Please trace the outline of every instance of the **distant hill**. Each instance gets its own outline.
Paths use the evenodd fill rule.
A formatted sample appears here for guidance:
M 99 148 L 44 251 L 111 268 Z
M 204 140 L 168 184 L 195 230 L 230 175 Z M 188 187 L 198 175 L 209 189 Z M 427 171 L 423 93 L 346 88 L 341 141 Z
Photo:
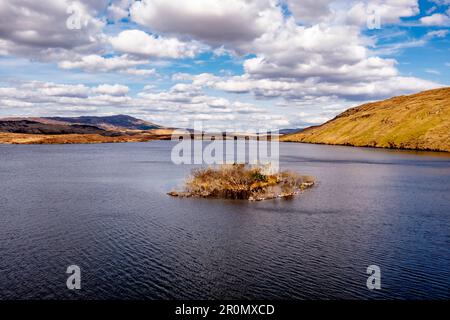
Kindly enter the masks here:
M 349 109 L 323 125 L 308 128 L 299 133 L 284 135 L 281 141 L 342 145 L 408 149 L 421 150 L 450 151 L 450 87 L 422 92 L 407 96 L 401 96 L 378 102 L 372 103 Z
M 293 129 L 280 129 L 279 132 L 280 135 L 284 135 L 298 133 L 304 130 L 304 129 L 295 128 Z
M 73 125 L 58 124 L 40 123 L 41 122 L 27 120 L 5 121 L 0 120 L 0 132 L 14 133 L 33 134 L 105 134 L 106 130 L 93 126 L 75 124 Z
M 117 115 L 113 116 L 107 116 L 101 117 L 93 116 L 71 117 L 54 117 L 44 118 L 46 119 L 73 124 L 77 124 L 92 125 L 108 130 L 145 130 L 160 129 L 163 127 L 150 122 L 149 122 L 126 115 Z
M 8 118 L 0 119 L 0 121 L 31 121 L 44 124 L 53 125 L 82 125 L 93 126 L 105 130 L 121 131 L 124 130 L 147 130 L 162 129 L 165 127 L 126 115 L 115 115 L 113 116 L 92 116 L 70 117 L 38 117 L 22 118 L 18 117 L 14 118 Z
M 52 117 L 8 118 L 0 119 L 0 144 L 29 144 L 52 143 L 92 143 L 115 142 L 139 142 L 160 139 L 166 140 L 171 138 L 172 129 L 163 127 L 152 123 L 125 115 L 116 115 L 118 116 L 98 117 L 85 116 L 81 117 Z

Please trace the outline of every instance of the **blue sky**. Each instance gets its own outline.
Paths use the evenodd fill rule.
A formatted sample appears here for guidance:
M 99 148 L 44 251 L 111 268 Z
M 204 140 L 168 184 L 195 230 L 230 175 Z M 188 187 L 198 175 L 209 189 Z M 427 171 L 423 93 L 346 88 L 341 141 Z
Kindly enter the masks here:
M 205 126 L 215 128 L 286 128 L 301 127 L 323 123 L 345 109 L 362 103 L 449 85 L 450 81 L 450 0 L 371 0 L 361 1 L 323 0 L 230 0 L 226 2 L 217 0 L 164 1 L 160 0 L 113 0 L 57 1 L 43 0 L 38 3 L 22 0 L 0 0 L 0 116 L 60 116 L 128 114 L 165 125 L 187 127 L 195 121 L 203 121 Z

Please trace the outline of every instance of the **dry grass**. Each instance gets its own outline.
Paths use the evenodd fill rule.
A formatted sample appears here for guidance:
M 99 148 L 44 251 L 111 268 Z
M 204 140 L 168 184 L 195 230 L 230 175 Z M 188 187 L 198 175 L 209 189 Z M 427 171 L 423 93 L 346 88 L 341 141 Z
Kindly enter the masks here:
M 186 182 L 183 191 L 179 192 L 174 191 L 168 194 L 173 196 L 190 197 L 216 198 L 235 199 L 245 199 L 253 201 L 292 196 L 309 187 L 314 184 L 314 178 L 307 176 L 302 176 L 294 172 L 285 171 L 274 174 L 265 174 L 265 168 L 261 167 L 252 167 L 241 164 L 223 165 L 216 168 L 210 168 L 197 169 L 193 171 L 191 176 Z
M 61 134 L 57 135 L 37 134 L 6 133 L 0 133 L 0 144 L 84 144 L 107 143 L 139 142 L 144 142 L 154 140 L 170 140 L 171 136 L 168 132 L 154 132 L 149 131 L 130 135 L 126 134 L 115 136 L 105 136 L 98 134 Z
M 320 126 L 308 128 L 302 132 L 281 137 L 281 141 L 344 145 L 421 150 L 450 151 L 450 87 L 422 92 L 414 95 L 397 97 L 383 101 L 371 103 L 347 110 L 332 120 Z

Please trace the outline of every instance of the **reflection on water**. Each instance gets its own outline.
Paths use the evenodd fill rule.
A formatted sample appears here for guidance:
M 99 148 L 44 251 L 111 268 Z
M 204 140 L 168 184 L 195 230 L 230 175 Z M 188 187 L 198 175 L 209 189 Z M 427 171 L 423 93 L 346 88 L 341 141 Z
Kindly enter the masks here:
M 173 165 L 170 161 L 171 142 L 157 142 L 134 144 L 24 146 L 0 146 L 0 298 L 103 298 L 131 299 L 214 298 L 269 298 L 292 299 L 342 298 L 358 299 L 383 298 L 405 299 L 450 298 L 450 158 L 447 154 L 418 153 L 370 149 L 281 143 L 281 167 L 316 176 L 318 183 L 316 187 L 291 200 L 277 200 L 254 203 L 226 200 L 180 199 L 168 197 L 165 193 L 183 182 L 191 167 Z M 80 265 L 82 272 L 82 291 L 74 292 L 66 289 L 66 267 L 72 264 Z M 382 274 L 382 291 L 369 291 L 366 287 L 366 267 L 372 264 L 380 265 Z

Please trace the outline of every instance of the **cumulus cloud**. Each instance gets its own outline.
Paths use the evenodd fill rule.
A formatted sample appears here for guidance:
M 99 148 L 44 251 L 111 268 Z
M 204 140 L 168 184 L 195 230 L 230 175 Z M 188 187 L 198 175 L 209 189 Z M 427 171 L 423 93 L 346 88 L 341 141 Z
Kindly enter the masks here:
M 91 55 L 83 56 L 69 60 L 64 60 L 58 63 L 59 68 L 68 70 L 77 69 L 92 73 L 102 73 L 117 72 L 130 75 L 142 77 L 151 76 L 156 74 L 156 69 L 141 68 L 137 68 L 148 64 L 150 62 L 145 59 L 138 59 L 125 54 L 120 56 L 115 56 L 107 58 L 99 55 Z
M 144 91 L 138 94 L 138 102 L 144 105 L 158 106 L 157 109 L 153 108 L 148 110 L 151 114 L 155 114 L 165 121 L 164 123 L 169 125 L 187 127 L 192 127 L 194 121 L 205 121 L 204 125 L 205 129 L 211 130 L 213 128 L 228 129 L 227 128 L 243 130 L 251 128 L 258 128 L 265 127 L 272 128 L 275 124 L 275 120 L 283 121 L 289 123 L 288 118 L 275 112 L 269 115 L 266 110 L 253 104 L 236 101 L 221 97 L 206 95 L 198 86 L 191 84 L 177 84 L 166 91 Z M 262 123 L 264 117 L 273 120 L 266 123 Z
M 90 91 L 89 87 L 81 84 L 76 85 L 72 85 L 49 83 L 44 83 L 36 81 L 32 81 L 34 82 L 26 83 L 20 87 L 26 91 L 18 96 L 23 96 L 29 93 L 33 93 L 40 94 L 44 97 L 62 97 L 79 98 L 83 98 L 87 97 Z
M 287 3 L 289 9 L 294 16 L 297 21 L 304 24 L 315 24 L 331 18 L 332 12 L 330 6 L 333 0 L 305 0 L 301 1 L 295 0 L 286 0 L 286 5 Z
M 375 100 L 385 98 L 396 95 L 407 94 L 443 86 L 437 83 L 413 77 L 406 77 L 398 75 L 383 77 L 377 79 L 369 82 L 364 80 L 347 82 L 345 81 L 324 81 L 318 78 L 292 79 L 256 79 L 247 73 L 241 76 L 220 77 L 209 74 L 201 74 L 196 76 L 191 76 L 188 81 L 187 77 L 182 78 L 188 82 L 184 87 L 194 86 L 197 92 L 206 87 L 224 91 L 229 93 L 244 94 L 252 93 L 256 98 L 282 98 L 291 106 L 300 106 L 302 101 L 308 104 L 324 105 L 325 100 L 329 106 L 333 101 L 338 102 L 340 106 L 344 105 L 341 101 L 351 101 L 364 102 L 370 100 Z
M 129 16 L 129 9 L 131 5 L 133 2 L 133 0 L 115 0 L 110 2 L 110 4 L 107 9 L 108 18 L 114 21 L 118 21 Z
M 96 87 L 91 87 L 81 84 L 62 84 L 50 82 L 31 81 L 23 83 L 16 87 L 0 87 L 0 99 L 15 99 L 19 101 L 31 103 L 35 105 L 52 102 L 66 104 L 75 101 L 87 101 L 96 95 L 111 96 L 122 96 L 127 94 L 129 90 L 128 86 L 103 84 Z
M 289 123 L 286 117 L 274 114 L 270 115 L 263 109 L 253 104 L 236 101 L 221 97 L 207 95 L 201 89 L 193 90 L 193 84 L 177 84 L 167 90 L 158 91 L 152 86 L 147 87 L 134 97 L 128 96 L 129 90 L 128 86 L 104 84 L 93 87 L 80 84 L 74 85 L 32 81 L 12 87 L 0 87 L 0 113 L 10 115 L 37 115 L 42 116 L 87 114 L 110 114 L 125 113 L 136 116 L 170 126 L 180 126 L 191 127 L 196 119 L 207 121 L 204 128 L 230 128 L 230 121 L 238 120 L 246 126 L 239 129 L 246 129 L 252 126 L 256 128 L 266 125 L 270 127 L 275 123 L 270 121 L 266 124 L 261 124 L 262 120 L 272 119 L 276 121 Z M 233 125 L 232 129 L 239 128 Z
M 399 0 L 395 1 L 389 0 L 368 0 L 366 1 L 358 1 L 352 5 L 352 6 L 346 13 L 346 18 L 348 23 L 352 23 L 361 26 L 367 26 L 368 17 L 369 18 L 374 15 L 379 17 L 382 25 L 387 24 L 399 23 L 401 18 L 412 17 L 418 15 L 420 12 L 419 4 L 418 0 Z
M 179 0 L 166 1 L 162 0 L 144 0 L 133 4 L 130 11 L 132 20 L 157 32 L 180 35 L 187 35 L 204 42 L 215 45 L 234 44 L 251 41 L 266 32 L 273 24 L 280 23 L 283 19 L 283 15 L 277 6 L 277 2 L 272 0 L 257 0 L 253 1 L 241 0 L 193 0 L 189 1 Z
M 130 59 L 127 55 L 117 56 L 109 58 L 106 58 L 99 55 L 86 55 L 88 56 L 83 56 L 79 59 L 74 61 L 68 60 L 62 61 L 58 64 L 60 68 L 65 69 L 81 69 L 90 72 L 107 72 L 117 70 L 122 70 L 148 63 L 148 60 L 142 60 Z
M 9 54 L 14 54 L 37 57 L 44 59 L 50 56 L 54 51 L 85 50 L 98 44 L 102 35 L 103 21 L 95 17 L 96 10 L 102 7 L 102 1 L 75 1 L 63 0 L 59 1 L 45 0 L 36 1 L 20 0 L 13 1 L 0 1 L 0 40 L 2 40 L 2 50 Z M 80 25 L 80 29 L 68 29 L 68 23 L 70 19 Z
M 423 25 L 432 26 L 450 26 L 450 16 L 446 14 L 437 13 L 433 14 L 434 15 L 423 17 L 419 20 Z
M 114 49 L 123 52 L 147 57 L 170 58 L 176 59 L 188 57 L 193 58 L 201 51 L 201 47 L 197 44 L 193 42 L 183 42 L 175 38 L 157 37 L 140 30 L 127 30 L 121 32 L 115 37 L 111 37 L 109 40 Z
M 119 71 L 122 72 L 120 73 L 131 75 L 142 77 L 153 76 L 157 74 L 156 70 L 154 69 L 145 69 L 143 68 L 139 69 L 133 68 L 130 68 Z
M 397 62 L 392 59 L 384 59 L 373 55 L 365 46 L 365 39 L 361 36 L 359 28 L 352 26 L 328 26 L 323 24 L 311 26 L 299 26 L 291 20 L 275 32 L 269 33 L 254 41 L 253 45 L 258 53 L 256 57 L 248 59 L 244 62 L 245 76 L 236 77 L 223 81 L 215 81 L 213 86 L 218 89 L 235 93 L 252 93 L 258 98 L 280 97 L 290 100 L 308 96 L 333 95 L 337 97 L 353 100 L 366 100 L 386 97 L 402 93 L 408 93 L 437 87 L 436 83 L 411 78 L 401 77 L 396 67 Z
M 107 112 L 113 110 L 110 108 L 123 108 L 128 106 L 132 99 L 128 96 L 124 95 L 128 88 L 118 85 L 100 85 L 96 87 L 90 87 L 80 84 L 73 85 L 48 82 L 43 82 L 33 81 L 24 83 L 14 87 L 0 87 L 0 112 L 9 115 L 33 115 L 37 116 L 66 115 L 72 115 L 101 112 Z
M 293 16 L 284 18 L 275 1 L 257 1 L 251 2 L 236 0 L 230 2 L 198 0 L 186 4 L 182 1 L 173 1 L 145 0 L 131 6 L 131 16 L 135 21 L 154 30 L 171 34 L 184 35 L 214 45 L 216 41 L 238 52 L 256 55 L 243 63 L 245 74 L 238 79 L 218 80 L 206 75 L 193 79 L 193 84 L 211 87 L 233 93 L 253 93 L 257 98 L 266 97 L 281 97 L 287 99 L 296 99 L 304 94 L 323 95 L 331 94 L 352 99 L 383 97 L 405 91 L 410 92 L 418 88 L 427 89 L 437 84 L 419 80 L 413 82 L 399 76 L 395 60 L 378 57 L 366 47 L 372 42 L 361 34 L 361 29 L 366 26 L 368 14 L 373 11 L 381 15 L 383 23 L 398 23 L 402 17 L 410 17 L 419 14 L 418 0 L 389 1 L 385 0 L 357 1 L 345 6 L 332 6 L 335 2 L 330 0 L 302 1 L 284 1 Z M 391 90 L 386 90 L 382 82 L 390 82 L 394 85 Z M 395 81 L 404 81 L 406 85 L 400 89 Z M 250 25 L 242 21 L 255 21 Z M 182 80 L 180 74 L 173 78 Z M 208 24 L 208 28 L 198 28 Z M 235 32 L 235 25 L 240 31 Z
M 121 96 L 125 95 L 129 92 L 129 88 L 126 86 L 117 84 L 113 85 L 103 84 L 105 85 L 99 85 L 99 86 L 92 89 L 92 92 L 99 94 L 104 94 L 114 96 Z
M 375 57 L 370 57 L 357 28 L 349 26 L 335 26 L 317 25 L 310 27 L 299 26 L 291 20 L 284 27 L 274 33 L 268 34 L 256 41 L 254 45 L 259 53 L 257 57 L 245 61 L 244 68 L 248 74 L 261 78 L 296 78 L 319 77 L 324 79 L 347 80 L 364 78 L 369 79 L 395 75 L 397 71 L 394 67 L 395 62 Z

